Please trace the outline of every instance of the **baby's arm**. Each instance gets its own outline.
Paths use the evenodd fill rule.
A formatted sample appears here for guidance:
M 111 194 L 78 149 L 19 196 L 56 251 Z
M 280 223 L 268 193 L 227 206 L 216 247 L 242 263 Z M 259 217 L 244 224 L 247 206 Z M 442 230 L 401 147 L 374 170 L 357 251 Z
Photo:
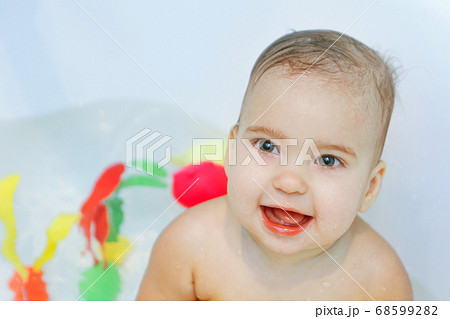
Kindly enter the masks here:
M 408 301 L 413 300 L 412 290 L 408 275 L 401 261 L 395 251 L 388 243 L 384 241 L 380 242 L 376 254 L 376 258 L 371 259 L 372 268 L 371 275 L 373 282 L 372 286 L 373 296 L 376 300 L 393 301 Z
M 153 247 L 149 263 L 136 300 L 196 300 L 193 277 L 193 269 L 192 242 L 189 236 L 189 222 L 184 213 L 169 225 L 162 233 L 155 243 Z
M 402 263 L 396 253 L 392 249 L 387 255 L 383 266 L 379 267 L 382 269 L 386 269 L 384 275 L 380 281 L 377 286 L 379 294 L 377 300 L 409 301 L 413 300 L 412 290 L 408 275 Z

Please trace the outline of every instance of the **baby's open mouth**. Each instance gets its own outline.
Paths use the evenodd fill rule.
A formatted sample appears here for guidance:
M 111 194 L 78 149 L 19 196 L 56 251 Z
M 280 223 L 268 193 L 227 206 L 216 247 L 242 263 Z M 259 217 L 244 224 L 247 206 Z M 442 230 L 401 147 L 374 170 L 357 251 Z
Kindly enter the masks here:
M 312 219 L 312 216 L 304 215 L 298 212 L 291 211 L 277 207 L 272 207 L 260 205 L 260 206 L 264 224 L 269 230 L 275 233 L 290 236 L 295 235 L 301 232 L 309 223 Z

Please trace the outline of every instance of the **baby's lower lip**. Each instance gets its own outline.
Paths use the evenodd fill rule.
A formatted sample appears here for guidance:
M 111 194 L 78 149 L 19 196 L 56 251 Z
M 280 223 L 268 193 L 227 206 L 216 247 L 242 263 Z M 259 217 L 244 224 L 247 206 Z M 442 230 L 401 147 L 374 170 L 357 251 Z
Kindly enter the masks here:
M 299 224 L 295 225 L 284 225 L 280 223 L 275 222 L 269 219 L 266 214 L 266 206 L 261 205 L 260 208 L 261 214 L 263 219 L 263 223 L 268 230 L 272 232 L 280 235 L 289 236 L 293 236 L 298 234 L 302 232 L 306 228 L 313 218 L 305 215 L 305 217 Z

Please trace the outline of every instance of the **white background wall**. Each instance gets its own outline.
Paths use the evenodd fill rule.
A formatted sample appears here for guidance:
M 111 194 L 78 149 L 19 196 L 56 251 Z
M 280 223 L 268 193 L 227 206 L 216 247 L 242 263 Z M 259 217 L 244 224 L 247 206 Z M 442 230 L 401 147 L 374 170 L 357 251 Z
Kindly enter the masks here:
M 388 167 L 381 195 L 372 209 L 363 216 L 392 244 L 402 259 L 414 283 L 417 297 L 450 300 L 450 252 L 449 169 L 450 147 L 448 139 L 449 111 L 449 71 L 450 42 L 448 37 L 450 5 L 447 1 L 378 1 L 359 21 L 354 22 L 374 1 L 189 1 L 79 1 L 80 4 L 180 103 L 196 118 L 210 122 L 226 131 L 236 120 L 251 68 L 261 51 L 272 41 L 291 30 L 322 28 L 344 31 L 354 24 L 347 33 L 381 52 L 394 57 L 403 70 L 398 88 L 399 99 L 394 112 L 383 157 Z M 173 103 L 161 89 L 72 1 L 41 1 L 26 2 L 0 1 L 0 120 L 47 113 L 105 99 L 134 98 Z

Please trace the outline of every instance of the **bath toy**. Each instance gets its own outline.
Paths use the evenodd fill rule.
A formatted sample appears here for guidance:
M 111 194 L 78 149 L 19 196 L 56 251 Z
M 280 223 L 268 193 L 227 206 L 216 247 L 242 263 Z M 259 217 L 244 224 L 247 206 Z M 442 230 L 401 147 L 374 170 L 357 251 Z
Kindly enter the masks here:
M 82 275 L 83 279 L 79 283 L 79 288 L 83 293 L 83 299 L 91 301 L 111 301 L 116 299 L 119 292 L 121 283 L 118 268 L 114 265 L 109 264 L 107 273 L 104 269 L 102 264 L 99 263 L 85 270 Z
M 33 267 L 27 267 L 27 278 L 25 281 L 23 278 L 17 271 L 13 274 L 13 276 L 10 280 L 8 285 L 10 289 L 14 292 L 14 300 L 19 301 L 29 300 L 32 301 L 47 301 L 49 298 L 48 294 L 46 290 L 46 284 L 42 278 L 43 274 L 43 270 L 37 271 L 33 270 Z
M 125 167 L 123 163 L 117 163 L 108 167 L 101 173 L 88 197 L 81 206 L 79 213 L 63 213 L 55 218 L 47 231 L 47 243 L 43 252 L 35 261 L 32 266 L 26 266 L 22 264 L 15 250 L 16 231 L 12 200 L 19 180 L 19 175 L 10 175 L 0 181 L 0 219 L 5 226 L 6 234 L 2 244 L 2 255 L 11 262 L 15 270 L 8 284 L 9 288 L 13 291 L 15 300 L 48 300 L 49 296 L 47 292 L 43 268 L 46 263 L 53 258 L 57 250 L 58 243 L 68 236 L 73 225 L 78 224 L 86 241 L 86 250 L 93 256 L 93 265 L 84 270 L 82 274 L 83 278 L 78 285 L 81 297 L 87 300 L 115 300 L 120 291 L 121 280 L 118 268 L 131 247 L 129 240 L 124 236 L 120 236 L 120 227 L 124 220 L 123 203 L 120 194 L 124 189 L 135 186 L 164 188 L 168 186 L 165 179 L 168 175 L 165 169 L 157 167 L 154 163 L 143 163 L 142 166 L 154 165 L 153 175 L 138 174 L 124 177 Z M 212 198 L 226 194 L 227 179 L 222 165 L 209 162 L 203 162 L 199 165 L 187 165 L 176 172 L 172 177 L 172 193 L 177 199 L 198 178 L 197 183 L 183 196 L 179 199 L 179 203 L 187 208 Z M 93 237 L 99 245 L 100 257 L 94 252 L 92 245 Z
M 145 169 L 149 165 L 153 165 L 153 175 L 146 175 L 142 174 L 123 177 L 125 166 L 121 163 L 114 164 L 106 169 L 97 180 L 91 193 L 81 208 L 80 226 L 87 241 L 87 251 L 91 253 L 95 264 L 83 272 L 83 278 L 79 283 L 80 298 L 87 300 L 114 300 L 119 292 L 121 281 L 117 266 L 123 262 L 125 255 L 129 252 L 131 245 L 127 238 L 120 235 L 120 227 L 124 218 L 123 201 L 120 197 L 120 193 L 123 189 L 135 186 L 154 187 L 163 188 L 168 186 L 162 179 L 168 175 L 164 168 L 158 168 L 156 164 L 149 162 L 144 162 L 139 165 Z M 94 236 L 100 246 L 101 256 L 103 262 L 101 265 L 92 248 L 92 230 L 95 226 Z M 134 161 L 132 166 L 136 167 L 138 162 Z
M 58 243 L 68 235 L 73 224 L 77 222 L 79 218 L 79 214 L 63 214 L 57 217 L 47 230 L 47 236 L 48 240 L 44 251 L 41 256 L 37 258 L 33 266 L 25 267 L 20 261 L 15 249 L 16 232 L 13 206 L 12 204 L 13 196 L 19 180 L 19 175 L 11 175 L 0 181 L 0 219 L 3 223 L 5 227 L 6 233 L 2 246 L 2 254 L 13 264 L 15 271 L 9 282 L 9 287 L 15 294 L 14 300 L 48 300 L 48 294 L 46 290 L 46 283 L 42 280 L 43 273 L 42 268 L 45 263 L 52 259 L 55 253 Z
M 191 207 L 207 200 L 227 194 L 227 179 L 223 165 L 216 164 L 206 161 L 196 165 L 188 165 L 182 168 L 173 174 L 173 178 L 172 193 L 175 198 L 179 198 L 192 184 L 192 187 L 177 201 L 182 205 L 186 207 Z M 198 178 L 198 180 L 193 186 L 192 183 Z
M 16 270 L 20 275 L 22 279 L 27 280 L 28 272 L 22 264 L 15 250 L 15 242 L 17 234 L 16 234 L 14 213 L 13 206 L 13 196 L 19 179 L 19 175 L 12 175 L 3 179 L 0 183 L 0 219 L 3 223 L 6 231 L 6 235 L 3 241 L 2 248 L 2 254 L 12 263 Z
M 95 225 L 95 237 L 100 243 L 105 269 L 107 261 L 104 255 L 104 243 L 107 237 L 108 231 L 108 214 L 106 206 L 103 202 L 108 196 L 112 194 L 119 185 L 121 176 L 125 169 L 125 166 L 121 163 L 112 166 L 105 170 L 96 183 L 90 195 L 81 208 L 81 216 L 79 224 L 82 229 L 87 240 L 87 250 L 92 254 L 95 264 L 98 264 L 98 259 L 91 246 L 91 226 Z

